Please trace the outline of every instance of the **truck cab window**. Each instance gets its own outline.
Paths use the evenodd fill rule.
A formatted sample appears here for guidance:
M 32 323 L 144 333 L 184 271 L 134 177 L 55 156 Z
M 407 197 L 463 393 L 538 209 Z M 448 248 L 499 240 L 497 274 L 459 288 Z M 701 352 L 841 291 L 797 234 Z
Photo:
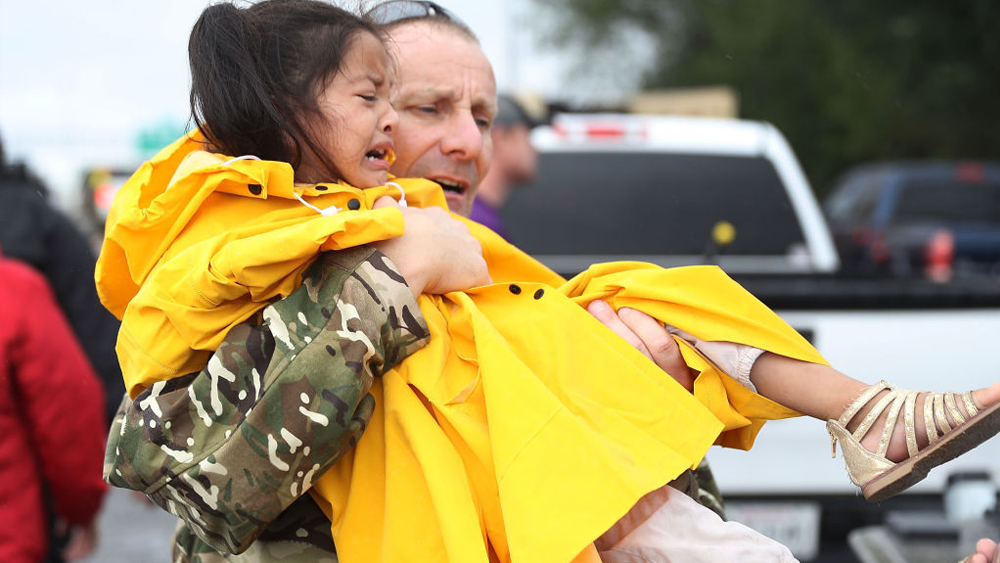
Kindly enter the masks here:
M 721 220 L 734 224 L 737 236 L 725 254 L 762 255 L 784 255 L 803 242 L 803 233 L 783 185 L 771 163 L 767 159 L 730 156 L 606 151 L 550 152 L 541 154 L 539 173 L 533 185 L 515 191 L 502 212 L 515 245 L 534 255 L 556 254 L 647 255 L 703 255 L 714 225 Z

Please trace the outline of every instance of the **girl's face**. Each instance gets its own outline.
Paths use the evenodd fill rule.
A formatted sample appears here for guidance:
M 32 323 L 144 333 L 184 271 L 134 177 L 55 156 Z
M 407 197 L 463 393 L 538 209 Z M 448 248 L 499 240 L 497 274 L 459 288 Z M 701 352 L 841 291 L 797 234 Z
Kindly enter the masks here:
M 341 69 L 318 96 L 318 105 L 324 119 L 314 131 L 319 145 L 340 172 L 344 181 L 356 187 L 365 188 L 384 185 L 393 156 L 393 134 L 398 124 L 398 115 L 389 103 L 391 80 L 389 61 L 384 44 L 377 37 L 362 31 L 353 41 L 342 61 Z M 330 181 L 304 164 L 298 176 L 300 180 L 310 182 Z

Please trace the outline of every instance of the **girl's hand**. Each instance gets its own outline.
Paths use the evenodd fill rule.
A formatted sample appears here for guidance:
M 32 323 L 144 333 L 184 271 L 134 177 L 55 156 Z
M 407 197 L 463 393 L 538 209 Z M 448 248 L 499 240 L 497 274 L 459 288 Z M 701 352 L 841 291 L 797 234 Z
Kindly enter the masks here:
M 403 276 L 415 297 L 422 293 L 437 294 L 463 290 L 491 283 L 480 243 L 472 237 L 467 226 L 449 215 L 445 210 L 435 207 L 423 209 L 419 208 L 403 207 L 401 211 L 405 221 L 405 232 L 401 237 L 377 242 L 372 245 L 388 257 Z M 386 196 L 376 201 L 374 208 L 380 208 L 398 204 L 393 198 Z

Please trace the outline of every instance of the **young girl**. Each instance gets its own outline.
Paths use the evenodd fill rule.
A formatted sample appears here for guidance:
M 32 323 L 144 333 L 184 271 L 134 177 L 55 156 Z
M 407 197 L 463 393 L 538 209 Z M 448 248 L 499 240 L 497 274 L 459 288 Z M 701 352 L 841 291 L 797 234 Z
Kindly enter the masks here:
M 568 283 L 473 224 L 496 284 L 419 299 L 431 342 L 373 383 L 377 410 L 359 448 L 318 480 L 312 491 L 331 519 L 340 556 L 346 561 L 382 559 L 519 560 L 597 560 L 591 544 L 642 499 L 697 462 L 713 442 L 748 448 L 764 420 L 797 414 L 723 377 L 712 361 L 711 343 L 735 343 L 770 352 L 753 364 L 759 379 L 803 379 L 802 370 L 854 384 L 828 367 L 816 351 L 772 313 L 714 268 L 664 270 L 636 263 L 598 266 Z M 354 17 L 316 1 L 263 2 L 243 11 L 224 4 L 208 8 L 192 33 L 193 104 L 200 131 L 176 141 L 139 170 L 115 200 L 97 274 L 103 301 L 124 321 L 118 349 L 130 395 L 201 368 L 228 330 L 294 290 L 317 254 L 399 236 L 402 230 L 401 212 L 395 207 L 375 209 L 375 201 L 387 194 L 416 205 L 445 205 L 434 185 L 416 180 L 387 182 L 394 114 L 387 104 L 390 63 L 376 29 Z M 886 415 L 882 413 L 896 395 L 874 386 L 829 427 L 846 448 L 875 471 L 857 479 L 867 487 L 897 471 L 883 454 L 871 455 L 856 441 L 868 437 L 871 419 L 887 418 L 885 441 L 888 445 L 899 409 L 905 406 L 907 433 L 924 424 L 931 440 L 940 428 L 952 445 L 970 426 L 996 433 L 995 405 L 956 432 L 948 432 L 991 402 L 988 396 L 930 399 L 903 394 Z M 674 325 L 694 346 L 684 347 L 688 361 L 700 372 L 694 397 L 625 342 L 614 338 L 579 306 L 599 298 L 640 309 Z M 297 455 L 296 446 L 279 449 L 268 435 L 269 452 L 276 466 Z M 301 393 L 301 416 L 310 418 L 323 393 Z M 921 421 L 910 420 L 917 402 L 930 405 Z M 928 459 L 916 451 L 924 444 L 914 442 L 910 460 Z M 296 487 L 307 490 L 311 477 L 304 475 Z

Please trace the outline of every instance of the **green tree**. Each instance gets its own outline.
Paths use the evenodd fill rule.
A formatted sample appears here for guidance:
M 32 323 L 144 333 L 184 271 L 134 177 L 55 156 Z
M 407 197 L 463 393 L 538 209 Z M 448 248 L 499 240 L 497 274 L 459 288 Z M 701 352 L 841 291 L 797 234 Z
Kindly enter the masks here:
M 837 173 L 854 164 L 875 159 L 932 158 L 996 159 L 1000 153 L 1000 137 L 994 133 L 1000 123 L 1000 4 L 994 0 L 883 0 L 879 2 L 808 0 L 550 0 L 543 3 L 559 23 L 553 39 L 564 46 L 583 46 L 584 57 L 596 51 L 614 50 L 623 29 L 642 29 L 658 44 L 656 60 L 650 62 L 643 84 L 649 88 L 726 84 L 738 90 L 742 117 L 773 122 L 788 138 L 821 196 Z

